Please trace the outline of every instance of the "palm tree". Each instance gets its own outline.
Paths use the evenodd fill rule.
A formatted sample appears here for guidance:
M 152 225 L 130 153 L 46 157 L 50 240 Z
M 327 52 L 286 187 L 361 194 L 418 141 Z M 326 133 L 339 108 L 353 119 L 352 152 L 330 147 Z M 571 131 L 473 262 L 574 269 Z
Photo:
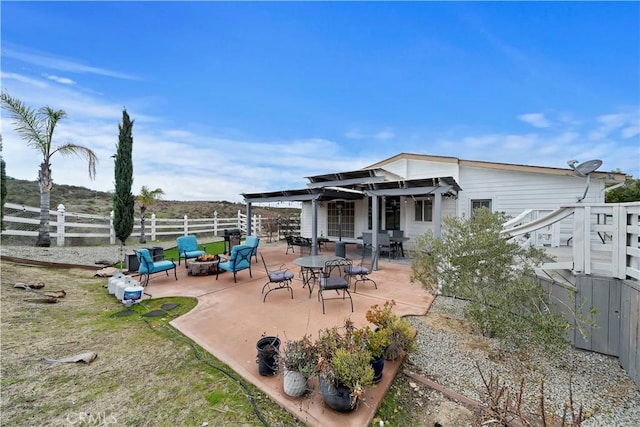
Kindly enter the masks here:
M 8 93 L 2 92 L 0 99 L 3 109 L 7 111 L 14 123 L 16 131 L 27 144 L 31 148 L 38 150 L 42 155 L 42 162 L 39 169 L 38 180 L 40 191 L 40 215 L 39 232 L 36 246 L 43 247 L 49 247 L 51 243 L 49 228 L 50 214 L 50 194 L 53 184 L 51 169 L 51 159 L 54 154 L 59 153 L 63 156 L 74 155 L 85 158 L 88 162 L 89 175 L 90 179 L 95 179 L 97 157 L 91 149 L 68 142 L 58 146 L 53 146 L 53 133 L 58 121 L 67 116 L 65 110 L 55 110 L 47 106 L 41 108 L 37 111 L 27 107 L 19 99 L 11 97 Z
M 140 193 L 136 198 L 138 202 L 140 209 L 140 215 L 141 227 L 139 243 L 146 243 L 145 230 L 145 223 L 146 213 L 147 209 L 153 206 L 160 198 L 164 193 L 162 189 L 158 188 L 154 190 L 149 190 L 147 186 L 142 186 Z

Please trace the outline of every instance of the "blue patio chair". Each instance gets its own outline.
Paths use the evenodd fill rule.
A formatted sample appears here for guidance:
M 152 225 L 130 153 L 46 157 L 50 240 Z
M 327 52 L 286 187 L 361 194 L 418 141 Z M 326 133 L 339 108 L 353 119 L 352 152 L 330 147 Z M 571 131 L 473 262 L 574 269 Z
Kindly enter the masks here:
M 185 267 L 187 259 L 194 258 L 198 258 L 206 253 L 206 247 L 205 250 L 199 250 L 197 240 L 195 235 L 187 235 L 176 238 L 177 242 L 179 266 L 181 262 L 181 259 L 185 259 Z
M 251 235 L 246 237 L 244 244 L 248 246 L 253 246 L 252 257 L 255 257 L 256 263 L 258 262 L 257 257 L 257 251 L 260 239 L 259 237 L 254 235 Z
M 151 274 L 165 271 L 168 277 L 170 270 L 173 270 L 175 278 L 177 281 L 176 266 L 174 260 L 163 260 L 154 262 L 148 249 L 142 249 L 135 251 L 139 264 L 138 272 L 143 279 L 142 282 L 142 286 L 147 286 Z
M 252 277 L 251 266 L 251 259 L 253 251 L 253 247 L 246 245 L 235 245 L 232 250 L 229 261 L 220 263 L 218 265 L 218 269 L 216 275 L 216 281 L 218 278 L 219 273 L 221 270 L 233 272 L 234 283 L 237 283 L 236 276 L 237 272 L 245 269 L 249 269 L 250 278 Z

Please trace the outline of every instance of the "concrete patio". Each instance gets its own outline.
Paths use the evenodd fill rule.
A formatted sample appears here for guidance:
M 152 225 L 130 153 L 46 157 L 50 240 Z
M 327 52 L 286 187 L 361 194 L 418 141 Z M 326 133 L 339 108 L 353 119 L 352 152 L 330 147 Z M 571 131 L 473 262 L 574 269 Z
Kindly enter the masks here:
M 337 299 L 326 301 L 326 314 L 322 315 L 322 305 L 317 298 L 317 290 L 310 296 L 298 275 L 299 268 L 292 263 L 294 259 L 302 256 L 300 252 L 285 254 L 286 245 L 261 241 L 259 249 L 270 268 L 283 264 L 297 275 L 293 283 L 294 299 L 286 289 L 271 292 L 264 303 L 261 289 L 268 279 L 262 263 L 252 262 L 252 279 L 247 269 L 237 273 L 238 282 L 234 283 L 232 273 L 221 273 L 218 280 L 214 276 L 188 276 L 184 264 L 178 268 L 178 281 L 161 273 L 153 276 L 146 290 L 154 298 L 173 296 L 189 296 L 199 299 L 196 308 L 180 318 L 173 320 L 171 324 L 257 387 L 307 425 L 314 426 L 364 426 L 370 423 L 381 401 L 400 367 L 400 362 L 386 362 L 382 382 L 368 388 L 357 410 L 345 415 L 325 406 L 315 384 L 313 391 L 301 398 L 291 398 L 284 393 L 281 374 L 269 378 L 258 374 L 256 343 L 262 335 L 277 336 L 283 341 L 301 338 L 305 333 L 316 339 L 319 330 L 327 327 L 343 325 L 345 318 L 350 317 L 357 327 L 368 325 L 364 314 L 374 304 L 382 304 L 388 300 L 396 300 L 395 312 L 400 316 L 426 314 L 434 297 L 419 286 L 408 283 L 412 271 L 407 260 L 380 260 L 379 269 L 370 275 L 378 283 L 378 289 L 367 283 L 358 285 L 357 293 L 352 292 L 354 309 L 352 314 L 349 302 Z M 355 262 L 359 261 L 359 254 L 354 251 L 346 255 Z M 333 245 L 329 245 L 321 254 L 333 254 Z

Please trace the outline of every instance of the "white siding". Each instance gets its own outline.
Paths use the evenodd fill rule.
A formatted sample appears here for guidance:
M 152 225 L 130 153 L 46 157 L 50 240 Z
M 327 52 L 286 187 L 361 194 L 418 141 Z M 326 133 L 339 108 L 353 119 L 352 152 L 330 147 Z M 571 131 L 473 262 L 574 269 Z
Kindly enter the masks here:
M 451 176 L 459 183 L 459 167 L 457 163 L 453 163 L 430 161 L 425 161 L 410 159 L 399 159 L 399 160 L 383 165 L 383 169 L 401 176 L 407 179 L 412 179 L 429 178 Z
M 586 188 L 586 178 L 568 175 L 562 176 L 505 170 L 463 166 L 461 169 L 460 184 L 463 190 L 459 193 L 458 208 L 459 214 L 468 216 L 470 212 L 470 201 L 474 199 L 492 199 L 492 210 L 504 212 L 508 215 L 515 216 L 527 209 L 546 209 L 553 210 L 564 204 L 576 203 L 578 199 L 582 197 Z M 605 194 L 601 191 L 604 185 L 601 180 L 592 179 L 585 202 L 603 202 Z
M 407 179 L 412 179 L 451 176 L 457 181 L 462 189 L 456 199 L 442 198 L 442 217 L 455 215 L 468 217 L 470 213 L 471 200 L 480 199 L 491 199 L 493 211 L 503 212 L 513 217 L 528 209 L 552 211 L 562 205 L 576 203 L 584 194 L 587 183 L 587 178 L 577 177 L 567 170 L 567 175 L 559 175 L 470 166 L 461 166 L 457 163 L 410 159 L 400 159 L 380 166 L 384 169 Z M 432 229 L 432 222 L 415 222 L 414 217 L 414 206 L 412 197 L 401 197 L 401 228 L 405 230 L 405 235 L 412 239 Z M 368 200 L 355 201 L 355 235 L 358 236 L 368 229 Z M 600 203 L 604 201 L 604 182 L 600 179 L 592 179 L 584 203 Z M 301 231 L 304 236 L 311 236 L 311 202 L 303 203 L 301 219 Z M 327 234 L 326 204 L 320 204 L 318 211 L 318 235 Z M 406 245 L 411 246 L 411 241 Z

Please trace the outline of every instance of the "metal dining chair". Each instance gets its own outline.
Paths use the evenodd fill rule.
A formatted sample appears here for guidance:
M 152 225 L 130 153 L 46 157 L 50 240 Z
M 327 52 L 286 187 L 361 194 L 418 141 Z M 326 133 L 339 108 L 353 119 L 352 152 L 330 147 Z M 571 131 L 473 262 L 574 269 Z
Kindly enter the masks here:
M 291 292 L 291 297 L 293 300 L 293 290 L 291 287 L 291 282 L 294 278 L 294 274 L 282 264 L 280 266 L 277 270 L 269 270 L 266 262 L 261 252 L 260 254 L 263 264 L 269 280 L 262 288 L 262 292 L 264 295 L 263 302 L 265 302 L 267 296 L 271 291 L 279 289 L 287 289 Z M 274 288 L 270 286 L 274 284 Z M 268 289 L 266 293 L 264 289 Z
M 350 260 L 342 258 L 337 258 L 326 262 L 324 268 L 321 273 L 318 292 L 318 301 L 322 300 L 323 314 L 325 314 L 325 300 L 334 299 L 345 299 L 348 295 L 351 305 L 351 310 L 353 313 L 353 301 L 349 289 L 349 284 L 346 278 L 341 275 L 345 268 L 352 268 L 352 263 Z M 339 290 L 342 290 L 342 297 L 326 297 L 324 293 L 326 291 L 330 291 L 334 289 L 339 296 Z
M 371 274 L 372 270 L 372 258 L 366 256 L 367 253 L 366 248 L 363 248 L 362 258 L 359 264 L 350 266 L 344 267 L 344 273 L 348 283 L 350 283 L 352 277 L 356 277 L 353 288 L 354 293 L 357 292 L 357 282 L 370 282 L 374 284 L 375 289 L 377 289 L 377 283 L 373 279 L 369 278 L 369 274 Z

